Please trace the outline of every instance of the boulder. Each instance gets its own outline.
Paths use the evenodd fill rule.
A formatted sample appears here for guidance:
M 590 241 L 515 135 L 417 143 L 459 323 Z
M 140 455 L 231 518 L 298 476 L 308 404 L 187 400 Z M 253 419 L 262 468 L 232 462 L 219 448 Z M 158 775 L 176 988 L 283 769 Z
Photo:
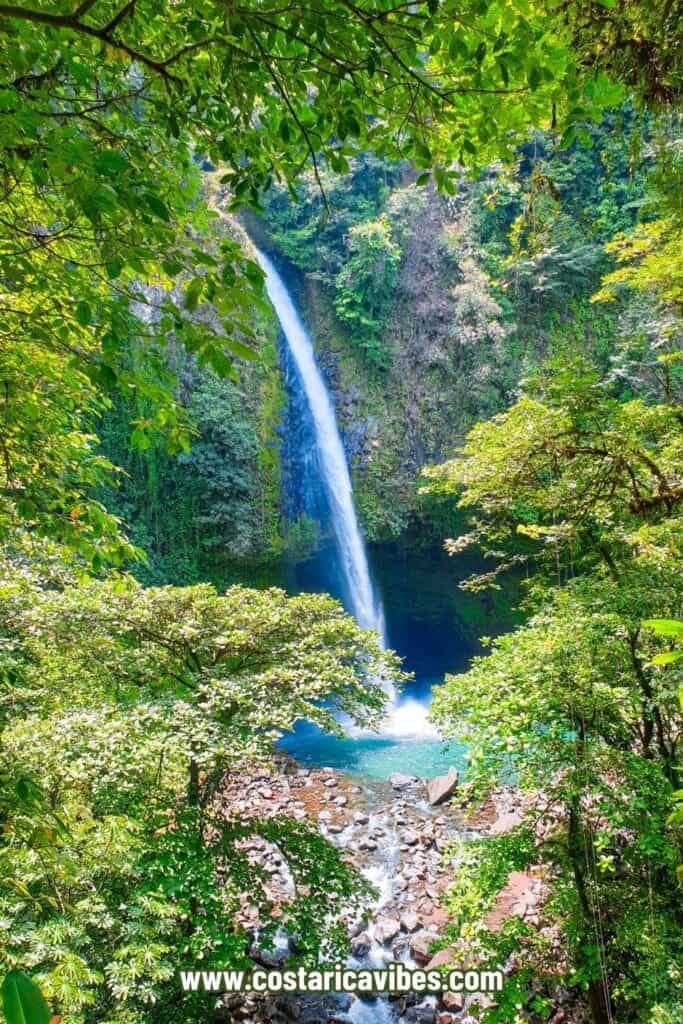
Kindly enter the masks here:
M 418 964 L 425 965 L 432 959 L 432 954 L 431 949 L 438 937 L 436 933 L 424 930 L 415 933 L 411 938 L 410 943 L 410 951 L 412 956 Z
M 357 958 L 361 958 L 367 955 L 372 945 L 372 940 L 368 932 L 364 931 L 352 939 L 350 946 L 352 955 Z
M 446 775 L 437 776 L 431 779 L 427 780 L 427 794 L 430 805 L 435 806 L 445 801 L 453 794 L 458 784 L 458 772 L 455 767 L 451 767 Z
M 392 773 L 389 778 L 389 782 L 392 787 L 397 790 L 401 790 L 415 784 L 418 780 L 417 776 L 412 776 L 401 773 Z
M 450 1011 L 454 1012 L 458 1012 L 464 1009 L 465 999 L 463 992 L 455 992 L 447 991 L 442 994 L 442 1001 L 445 1008 Z
M 420 921 L 418 914 L 413 911 L 407 911 L 402 914 L 400 920 L 401 928 L 405 931 L 409 933 L 415 932 L 418 929 Z
M 491 835 L 501 835 L 512 831 L 520 826 L 524 822 L 524 817 L 520 809 L 516 808 L 501 813 L 491 825 L 489 831 Z
M 429 961 L 426 968 L 428 970 L 434 970 L 453 963 L 455 953 L 453 949 L 449 947 L 438 951 Z
M 389 942 L 397 936 L 400 930 L 400 925 L 398 920 L 394 918 L 379 918 L 375 926 L 374 934 L 376 939 L 381 945 Z

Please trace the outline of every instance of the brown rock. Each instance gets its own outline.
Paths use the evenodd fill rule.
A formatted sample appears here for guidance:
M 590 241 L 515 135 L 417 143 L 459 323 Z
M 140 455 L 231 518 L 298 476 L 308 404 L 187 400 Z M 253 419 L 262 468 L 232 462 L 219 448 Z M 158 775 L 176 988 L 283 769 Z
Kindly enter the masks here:
M 438 951 L 429 961 L 426 969 L 429 970 L 436 969 L 453 963 L 455 955 L 455 951 L 450 947 Z
M 379 918 L 376 924 L 374 933 L 377 941 L 382 944 L 389 942 L 397 936 L 400 930 L 400 926 L 399 921 L 394 918 Z
M 365 956 L 369 951 L 372 945 L 372 940 L 369 934 L 364 930 L 351 941 L 350 947 L 352 955 L 358 958 Z
M 411 776 L 398 772 L 392 774 L 389 778 L 389 782 L 392 788 L 399 790 L 409 787 L 418 781 L 417 776 Z
M 464 994 L 460 992 L 445 991 L 442 996 L 442 1001 L 447 1010 L 457 1012 L 463 1009 L 465 1004 Z
M 411 938 L 409 947 L 412 956 L 418 963 L 423 965 L 428 963 L 432 958 L 431 949 L 438 937 L 436 933 L 424 930 L 414 934 Z
M 435 806 L 447 800 L 454 792 L 458 784 L 458 772 L 455 767 L 451 767 L 446 775 L 437 776 L 427 781 L 427 794 L 430 805 Z
M 415 932 L 419 928 L 420 919 L 417 913 L 409 910 L 402 914 L 400 920 L 401 928 L 405 931 L 409 933 Z

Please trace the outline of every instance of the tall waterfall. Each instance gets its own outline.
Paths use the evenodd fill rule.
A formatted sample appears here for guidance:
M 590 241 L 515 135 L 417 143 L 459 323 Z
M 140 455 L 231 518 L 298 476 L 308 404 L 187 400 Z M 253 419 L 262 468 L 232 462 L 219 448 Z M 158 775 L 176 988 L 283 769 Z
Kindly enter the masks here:
M 349 471 L 331 400 L 318 366 L 310 337 L 295 308 L 286 286 L 269 258 L 257 250 L 257 258 L 266 276 L 266 289 L 281 325 L 287 345 L 299 374 L 312 419 L 320 472 L 329 504 L 332 526 L 350 612 L 361 627 L 376 630 L 384 643 L 384 618 L 381 604 L 373 590 L 366 553 L 356 514 Z

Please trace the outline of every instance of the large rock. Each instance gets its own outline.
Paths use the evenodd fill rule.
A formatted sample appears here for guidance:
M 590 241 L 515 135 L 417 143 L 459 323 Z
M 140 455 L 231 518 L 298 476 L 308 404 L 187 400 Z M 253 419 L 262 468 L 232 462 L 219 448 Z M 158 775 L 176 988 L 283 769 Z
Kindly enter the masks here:
M 455 1012 L 458 1012 L 465 1008 L 465 998 L 463 992 L 457 992 L 447 991 L 442 994 L 442 1001 L 447 1010 Z
M 431 779 L 427 780 L 427 794 L 430 805 L 435 806 L 447 800 L 453 793 L 457 787 L 458 783 L 458 772 L 455 767 L 451 767 L 446 775 L 437 776 Z
M 389 942 L 397 936 L 400 930 L 400 925 L 398 920 L 393 918 L 385 918 L 383 917 L 378 919 L 374 932 L 375 938 L 381 945 Z
M 413 911 L 409 910 L 402 914 L 400 921 L 401 927 L 405 932 L 412 933 L 418 929 L 420 922 L 418 914 Z
M 423 930 L 416 933 L 410 938 L 410 951 L 416 962 L 422 965 L 426 965 L 432 958 L 432 948 L 438 936 L 435 932 Z
M 491 825 L 489 831 L 491 835 L 501 835 L 512 831 L 520 826 L 524 822 L 524 817 L 521 809 L 515 808 L 501 813 Z
M 352 955 L 357 958 L 361 958 L 367 955 L 372 945 L 372 941 L 370 936 L 365 930 L 353 938 L 350 945 Z
M 419 779 L 415 776 L 412 776 L 400 773 L 392 773 L 389 778 L 389 782 L 392 787 L 397 790 L 402 790 L 416 783 Z
M 429 961 L 426 968 L 428 970 L 433 970 L 452 964 L 454 960 L 455 952 L 450 946 L 446 948 L 438 951 Z

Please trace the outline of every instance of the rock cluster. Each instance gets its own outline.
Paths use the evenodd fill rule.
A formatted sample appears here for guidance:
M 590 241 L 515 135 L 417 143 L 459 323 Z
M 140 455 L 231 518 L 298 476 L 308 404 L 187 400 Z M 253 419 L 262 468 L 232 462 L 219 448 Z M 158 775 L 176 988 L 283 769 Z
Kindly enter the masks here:
M 396 773 L 387 784 L 352 785 L 348 778 L 330 769 L 307 769 L 283 758 L 269 771 L 256 769 L 227 780 L 222 795 L 226 815 L 264 816 L 285 814 L 316 821 L 322 833 L 344 849 L 346 855 L 380 890 L 375 908 L 362 920 L 348 920 L 351 955 L 356 964 L 378 965 L 396 960 L 433 969 L 450 964 L 463 967 L 460 954 L 446 943 L 443 932 L 447 917 L 439 903 L 453 873 L 443 860 L 450 840 L 463 830 L 458 808 L 448 803 L 458 784 L 456 769 L 427 783 L 413 776 Z M 339 1024 L 353 1019 L 351 996 L 306 996 L 235 998 L 228 1003 L 229 1019 L 249 1023 L 297 1021 L 301 1024 Z M 470 1008 L 480 998 L 447 991 L 440 998 L 411 995 L 389 996 L 393 1020 L 423 1024 L 473 1024 Z M 492 909 L 492 927 L 516 912 L 535 925 L 545 888 L 540 872 L 514 872 Z M 277 850 L 258 838 L 244 842 L 249 856 L 266 870 L 274 899 L 287 897 L 287 870 Z M 523 807 L 502 788 L 482 814 L 479 830 L 497 835 L 520 823 Z M 246 898 L 243 910 L 243 924 L 256 931 L 259 919 Z M 256 948 L 253 956 L 266 962 Z

